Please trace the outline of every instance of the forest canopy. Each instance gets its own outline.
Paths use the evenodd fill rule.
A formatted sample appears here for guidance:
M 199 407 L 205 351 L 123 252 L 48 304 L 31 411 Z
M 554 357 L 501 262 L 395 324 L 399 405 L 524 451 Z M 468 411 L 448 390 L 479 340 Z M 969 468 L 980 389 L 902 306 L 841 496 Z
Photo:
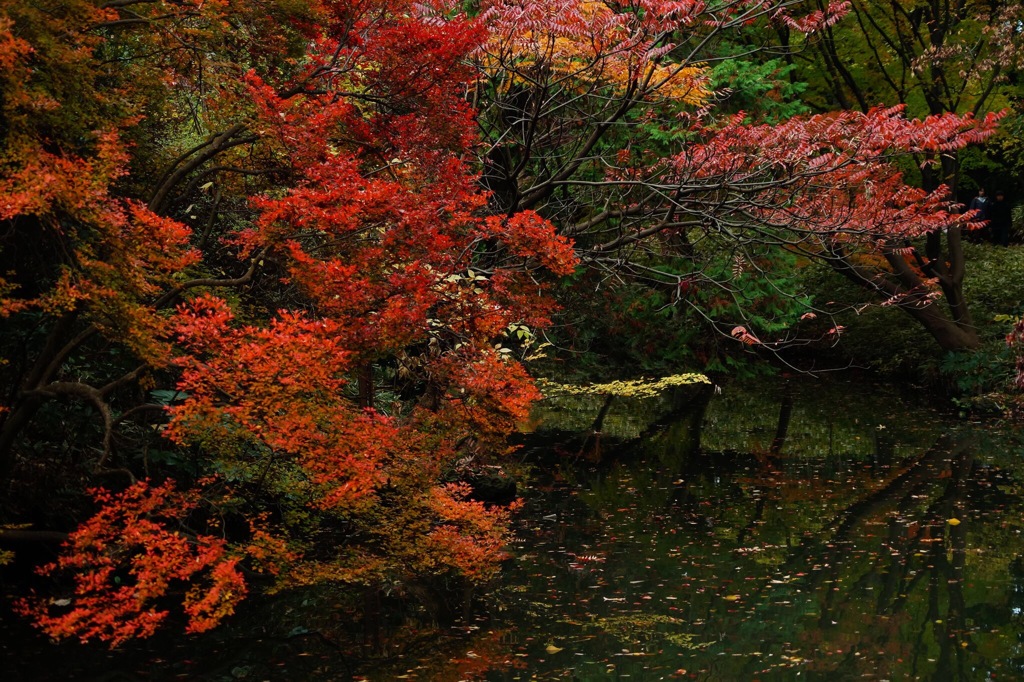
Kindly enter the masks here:
M 51 636 L 118 643 L 152 634 L 175 610 L 193 633 L 215 627 L 249 592 L 331 582 L 370 592 L 429 582 L 460 587 L 486 584 L 499 570 L 515 501 L 487 499 L 475 482 L 482 471 L 501 470 L 512 433 L 541 395 L 526 367 L 545 331 L 580 304 L 579 292 L 646 286 L 670 306 L 698 310 L 709 330 L 743 346 L 779 344 L 813 309 L 785 280 L 793 263 L 820 262 L 919 321 L 944 350 L 969 349 L 979 344 L 963 293 L 962 234 L 984 224 L 956 201 L 957 153 L 993 137 L 1010 101 L 998 73 L 1015 70 L 1016 31 L 951 80 L 952 42 L 875 65 L 892 91 L 865 92 L 844 75 L 842 49 L 876 54 L 881 35 L 844 33 L 874 5 L 680 1 L 490 0 L 470 5 L 397 0 L 13 0 L 0 9 L 0 460 L 6 526 L 69 533 L 58 559 L 38 568 L 51 592 L 26 596 L 15 607 Z M 949 18 L 949 36 L 965 43 L 1014 18 L 1005 11 Z M 744 73 L 773 84 L 762 105 L 742 109 Z M 899 34 L 925 20 L 915 10 L 869 24 Z M 815 78 L 798 84 L 794 70 L 818 64 Z M 810 108 L 786 99 L 808 90 Z

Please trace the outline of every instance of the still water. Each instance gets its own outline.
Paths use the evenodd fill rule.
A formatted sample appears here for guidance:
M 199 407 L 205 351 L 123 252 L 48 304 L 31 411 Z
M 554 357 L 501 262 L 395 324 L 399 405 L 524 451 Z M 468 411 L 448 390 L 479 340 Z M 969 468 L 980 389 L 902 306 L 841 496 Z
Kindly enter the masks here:
M 955 680 L 1024 679 L 1024 450 L 1011 431 L 954 422 L 892 391 L 873 386 L 805 381 L 731 385 L 719 395 L 609 405 L 598 437 L 566 439 L 589 430 L 602 407 L 602 400 L 547 405 L 538 416 L 536 439 L 551 438 L 528 453 L 538 463 L 508 571 L 492 600 L 492 617 L 446 660 L 425 660 L 387 673 L 419 679 L 558 680 Z
M 1011 428 L 960 422 L 892 389 L 853 381 L 800 379 L 725 385 L 720 394 L 687 390 L 644 401 L 567 398 L 542 404 L 519 452 L 531 478 L 519 491 L 525 502 L 505 573 L 486 595 L 477 597 L 478 615 L 455 630 L 438 628 L 427 620 L 390 620 L 371 644 L 347 618 L 329 593 L 280 595 L 247 605 L 232 622 L 205 636 L 189 638 L 170 633 L 116 652 L 44 642 L 22 624 L 8 622 L 0 640 L 5 680 L 415 680 L 696 680 L 729 682 L 755 680 L 1024 680 L 1024 440 Z

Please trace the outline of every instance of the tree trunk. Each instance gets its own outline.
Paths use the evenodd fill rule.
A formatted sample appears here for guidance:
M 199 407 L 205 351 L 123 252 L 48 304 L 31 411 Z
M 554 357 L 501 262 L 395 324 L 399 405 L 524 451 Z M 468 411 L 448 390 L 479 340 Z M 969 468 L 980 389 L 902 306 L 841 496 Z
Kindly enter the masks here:
M 888 298 L 922 325 L 944 351 L 961 351 L 979 348 L 980 342 L 962 287 L 966 268 L 960 229 L 952 228 L 947 231 L 930 233 L 926 237 L 926 258 L 921 258 L 920 254 L 907 255 L 893 245 L 882 253 L 892 270 L 888 273 L 859 266 L 842 248 L 834 248 L 827 261 L 834 270 L 858 286 Z M 948 312 L 926 294 L 926 283 L 921 271 L 938 280 Z M 916 258 L 917 269 L 911 265 Z M 943 241 L 947 252 L 943 252 Z
M 375 407 L 375 389 L 373 381 L 373 366 L 371 362 L 366 362 L 359 367 L 357 377 L 358 400 L 361 407 L 371 409 Z
M 937 305 L 933 303 L 925 307 L 916 307 L 906 306 L 902 308 L 922 325 L 935 340 L 944 351 L 959 351 L 972 350 L 977 348 L 982 344 L 975 328 L 966 325 L 960 326 L 939 311 Z

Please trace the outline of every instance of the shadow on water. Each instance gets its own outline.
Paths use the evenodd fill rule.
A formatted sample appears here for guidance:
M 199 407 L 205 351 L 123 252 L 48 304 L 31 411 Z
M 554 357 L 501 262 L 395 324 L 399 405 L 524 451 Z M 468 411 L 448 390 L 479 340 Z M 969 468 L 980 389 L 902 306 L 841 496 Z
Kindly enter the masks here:
M 650 416 L 611 423 L 614 408 L 603 405 L 551 406 L 553 428 L 539 431 L 531 451 L 540 472 L 528 493 L 528 518 L 520 527 L 519 551 L 496 599 L 490 633 L 502 633 L 487 679 L 698 679 L 703 680 L 816 679 L 971 680 L 1024 678 L 1024 557 L 1021 446 L 1015 437 L 942 422 L 941 417 L 870 387 L 859 392 L 846 385 L 822 388 L 795 381 L 729 397 L 690 393 L 687 404 L 665 400 L 654 417 L 650 405 L 631 407 Z M 596 411 L 602 432 L 571 435 L 558 422 L 587 423 L 580 413 L 561 420 L 556 413 Z M 471 644 L 463 656 L 479 670 L 486 667 Z
M 846 382 L 824 384 L 794 380 L 730 386 L 719 396 L 712 390 L 681 390 L 650 401 L 574 398 L 543 404 L 523 442 L 522 456 L 533 468 L 507 569 L 486 600 L 488 616 L 441 637 L 437 629 L 396 623 L 383 639 L 402 646 L 369 657 L 324 637 L 346 626 L 329 597 L 294 595 L 257 607 L 212 639 L 164 638 L 104 665 L 102 655 L 91 651 L 91 662 L 71 661 L 82 652 L 66 646 L 23 652 L 32 671 L 42 657 L 63 651 L 78 675 L 24 676 L 28 679 L 177 679 L 660 680 L 958 680 L 1024 679 L 1024 452 L 1018 435 L 956 424 L 885 389 Z

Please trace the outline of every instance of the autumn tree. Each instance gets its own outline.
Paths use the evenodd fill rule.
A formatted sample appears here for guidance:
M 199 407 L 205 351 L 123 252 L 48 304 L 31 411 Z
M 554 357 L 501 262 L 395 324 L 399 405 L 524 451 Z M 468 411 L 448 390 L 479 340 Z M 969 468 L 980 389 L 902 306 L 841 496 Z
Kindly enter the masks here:
M 810 40 L 794 35 L 784 25 L 776 25 L 777 40 L 802 78 L 812 83 L 806 100 L 819 111 L 837 108 L 866 112 L 877 105 L 905 105 L 910 116 L 953 114 L 981 116 L 1011 108 L 1020 91 L 1015 78 L 1022 65 L 1024 41 L 1020 29 L 1024 8 L 1020 3 L 959 2 L 955 3 L 851 1 L 849 15 Z M 935 281 L 946 309 L 942 316 L 943 337 L 938 339 L 945 350 L 975 347 L 979 341 L 962 285 L 967 266 L 961 245 L 962 231 L 930 231 L 915 248 L 914 259 L 923 264 L 922 273 Z M 944 184 L 956 195 L 962 168 L 963 154 L 947 152 L 935 160 L 921 155 L 914 159 L 921 168 L 919 185 L 930 192 Z M 877 273 L 873 276 L 891 282 L 907 279 L 892 267 L 888 273 Z M 805 3 L 808 9 L 820 7 L 820 3 Z M 929 315 L 939 317 L 937 304 Z M 861 278 L 852 277 L 858 284 L 867 285 Z
M 486 39 L 482 23 L 460 15 L 439 22 L 406 3 L 84 1 L 6 4 L 0 19 L 0 64 L 4 65 L 0 216 L 4 222 L 2 299 L 5 402 L 0 423 L 0 463 L 8 490 L 59 480 L 91 487 L 94 515 L 71 532 L 60 560 L 41 569 L 47 575 L 67 574 L 72 583 L 65 599 L 27 598 L 17 607 L 52 636 L 119 642 L 151 633 L 168 616 L 167 596 L 179 595 L 190 632 L 207 630 L 233 611 L 254 571 L 276 574 L 285 586 L 332 581 L 373 590 L 435 577 L 472 584 L 488 581 L 501 561 L 508 507 L 477 500 L 464 471 L 506 451 L 505 437 L 537 395 L 527 374 L 500 344 L 511 326 L 542 327 L 550 314 L 541 269 L 565 275 L 576 261 L 568 242 L 533 211 L 490 217 L 472 169 L 473 111 L 462 95 L 473 79 L 465 59 Z M 7 518 L 29 522 L 43 513 L 27 496 L 8 497 Z M 79 433 L 50 435 L 53 424 L 70 422 Z
M 774 127 L 744 117 L 715 117 L 708 73 L 716 60 L 715 45 L 727 44 L 729 57 L 759 49 L 756 38 L 737 39 L 747 29 L 761 34 L 771 27 L 816 41 L 850 9 L 845 3 L 798 10 L 780 6 L 738 2 L 715 4 L 681 2 L 614 6 L 598 3 L 539 0 L 527 3 L 493 2 L 483 14 L 493 31 L 478 60 L 486 77 L 478 87 L 483 135 L 492 143 L 484 158 L 484 180 L 502 211 L 537 210 L 557 224 L 561 233 L 575 240 L 586 265 L 605 270 L 611 282 L 620 277 L 649 281 L 669 292 L 675 303 L 686 303 L 696 288 L 715 288 L 728 300 L 743 297 L 735 285 L 736 272 L 771 272 L 769 248 L 820 260 L 914 316 L 946 349 L 973 347 L 978 341 L 960 293 L 963 263 L 914 246 L 914 239 L 947 239 L 955 251 L 971 215 L 957 216 L 950 189 L 936 182 L 920 191 L 905 183 L 897 160 L 914 158 L 940 179 L 942 160 L 970 142 L 981 142 L 994 132 L 995 119 L 949 109 L 936 110 L 924 121 L 908 120 L 902 107 L 870 107 L 862 111 L 795 116 Z M 707 254 L 727 254 L 734 267 L 721 274 L 708 265 Z M 772 341 L 784 340 L 785 334 L 767 327 Z M 948 315 L 936 301 L 944 296 L 951 305 Z M 792 309 L 789 322 L 807 310 Z

